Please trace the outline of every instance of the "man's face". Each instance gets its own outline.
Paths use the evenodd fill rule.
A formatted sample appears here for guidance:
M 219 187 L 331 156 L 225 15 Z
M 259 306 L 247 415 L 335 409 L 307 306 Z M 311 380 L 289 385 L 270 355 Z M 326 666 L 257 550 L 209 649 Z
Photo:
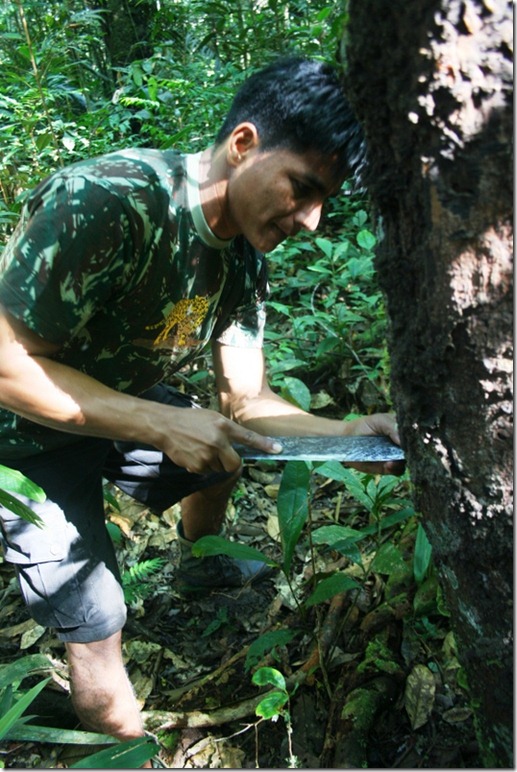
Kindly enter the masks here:
M 328 196 L 338 191 L 343 180 L 336 172 L 332 159 L 311 151 L 301 154 L 284 149 L 274 149 L 260 152 L 259 148 L 253 148 L 234 169 L 229 183 L 227 204 L 231 218 L 239 231 L 261 252 L 269 252 L 288 237 L 296 235 L 301 229 L 315 230 L 319 222 L 323 205 Z

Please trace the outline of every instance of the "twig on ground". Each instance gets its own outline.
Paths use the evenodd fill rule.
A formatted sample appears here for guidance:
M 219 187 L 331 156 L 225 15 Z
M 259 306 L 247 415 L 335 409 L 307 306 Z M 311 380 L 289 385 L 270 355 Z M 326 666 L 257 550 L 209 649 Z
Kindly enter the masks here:
M 164 731 L 180 728 L 194 728 L 218 726 L 234 721 L 240 720 L 254 713 L 257 706 L 266 696 L 277 690 L 266 691 L 235 704 L 206 711 L 197 710 L 191 711 L 144 711 L 142 715 L 145 727 L 149 731 L 153 732 Z M 306 679 L 306 674 L 300 670 L 292 676 L 286 680 L 287 690 L 291 691 L 294 687 L 302 684 Z

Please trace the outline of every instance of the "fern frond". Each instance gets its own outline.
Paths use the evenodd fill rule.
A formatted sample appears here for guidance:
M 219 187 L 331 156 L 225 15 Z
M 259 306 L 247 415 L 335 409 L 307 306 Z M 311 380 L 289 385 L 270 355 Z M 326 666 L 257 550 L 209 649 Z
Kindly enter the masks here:
M 122 580 L 123 586 L 133 585 L 145 582 L 162 568 L 166 561 L 162 558 L 155 558 L 139 562 L 130 567 L 123 573 Z

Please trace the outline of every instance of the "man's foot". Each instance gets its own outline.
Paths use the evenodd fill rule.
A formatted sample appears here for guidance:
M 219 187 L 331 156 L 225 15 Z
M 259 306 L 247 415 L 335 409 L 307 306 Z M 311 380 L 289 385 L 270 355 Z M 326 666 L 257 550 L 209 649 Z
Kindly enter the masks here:
M 180 562 L 177 574 L 180 590 L 185 593 L 204 594 L 213 589 L 225 587 L 241 587 L 245 585 L 259 582 L 269 577 L 273 571 L 271 567 L 260 561 L 235 559 L 226 555 L 218 555 L 199 558 L 192 555 L 192 549 L 193 543 L 184 537 L 181 521 L 177 526 L 178 539 L 180 546 Z

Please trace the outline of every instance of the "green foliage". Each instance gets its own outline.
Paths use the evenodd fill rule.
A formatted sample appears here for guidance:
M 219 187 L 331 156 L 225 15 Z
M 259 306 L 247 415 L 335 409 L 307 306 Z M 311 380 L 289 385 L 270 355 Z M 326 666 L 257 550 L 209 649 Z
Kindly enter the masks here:
M 15 740 L 84 745 L 108 744 L 112 746 L 92 755 L 86 757 L 71 767 L 76 768 L 135 768 L 140 766 L 157 753 L 159 746 L 148 737 L 121 743 L 108 735 L 36 725 L 29 723 L 36 717 L 26 713 L 30 706 L 51 679 L 47 677 L 27 690 L 22 688 L 23 680 L 53 669 L 51 662 L 44 655 L 28 655 L 8 664 L 0 664 L 0 740 Z
M 0 504 L 8 509 L 21 518 L 39 527 L 43 527 L 43 520 L 26 505 L 10 493 L 17 493 L 37 502 L 42 502 L 46 500 L 46 495 L 42 489 L 17 470 L 0 465 Z
M 414 557 L 414 575 L 415 579 L 418 584 L 422 583 L 426 575 L 430 565 L 432 550 L 431 545 L 421 524 L 419 523 L 416 537 Z
M 150 737 L 143 737 L 119 743 L 111 748 L 105 749 L 94 754 L 90 755 L 71 765 L 70 768 L 96 769 L 131 769 L 140 767 L 157 753 L 159 746 Z
M 247 3 L 237 0 L 229 5 L 214 0 L 166 0 L 147 14 L 148 38 L 134 49 L 149 52 L 145 59 L 126 50 L 124 64 L 113 61 L 112 38 L 118 32 L 132 34 L 121 28 L 138 8 L 129 3 L 123 13 L 113 14 L 111 7 L 90 7 L 80 0 L 69 0 L 65 4 L 52 0 L 17 0 L 0 5 L 0 226 L 6 237 L 11 232 L 28 191 L 58 166 L 130 145 L 196 150 L 210 143 L 245 72 L 270 60 L 274 55 L 295 51 L 332 60 L 346 15 L 344 2 L 328 4 L 319 0 L 304 0 L 287 9 L 275 0 Z
M 247 671 L 257 664 L 263 656 L 267 653 L 275 657 L 277 647 L 286 645 L 295 637 L 296 633 L 292 630 L 278 629 L 263 634 L 252 642 L 247 653 L 245 663 L 245 670 Z
M 287 371 L 306 382 L 310 379 L 327 380 L 336 376 L 343 380 L 349 393 L 356 396 L 361 413 L 372 407 L 383 411 L 390 403 L 388 390 L 389 368 L 385 343 L 386 323 L 383 300 L 375 275 L 373 250 L 377 241 L 362 196 L 347 193 L 331 201 L 334 210 L 327 213 L 323 226 L 329 235 L 307 235 L 304 240 L 289 240 L 280 245 L 269 257 L 272 294 L 270 302 L 272 322 L 266 332 L 266 354 L 272 383 L 289 399 L 299 404 L 300 385 L 294 390 L 285 383 Z M 308 398 L 303 395 L 305 406 Z
M 33 701 L 49 680 L 48 678 L 25 692 L 19 689 L 20 683 L 28 676 L 42 670 L 49 670 L 50 662 L 44 656 L 36 655 L 5 665 L 0 665 L 0 740 L 9 737 L 10 731 L 19 727 L 32 717 L 23 715 Z
M 98 42 L 102 37 L 101 12 L 86 8 L 79 1 L 63 4 L 33 0 L 25 3 L 17 0 L 11 4 L 4 3 L 0 9 L 0 135 L 0 203 L 0 224 L 14 222 L 27 191 L 57 166 L 70 162 L 95 150 L 95 122 L 90 120 L 89 106 L 93 107 L 97 92 L 101 94 L 107 74 L 99 56 Z M 103 147 L 107 146 L 108 137 L 104 136 Z
M 256 670 L 252 677 L 252 682 L 258 686 L 267 686 L 271 685 L 275 688 L 268 692 L 258 704 L 255 711 L 257 716 L 263 719 L 277 720 L 280 715 L 286 723 L 287 732 L 288 752 L 288 768 L 296 768 L 299 766 L 297 757 L 293 754 L 292 737 L 292 725 L 290 713 L 290 695 L 285 678 L 281 672 L 275 668 L 265 666 Z
M 166 561 L 161 558 L 154 558 L 142 561 L 131 566 L 122 573 L 122 586 L 126 603 L 131 604 L 146 597 L 152 592 L 153 588 L 152 580 L 154 576 L 160 572 Z
M 257 560 L 276 567 L 278 564 L 273 560 L 260 551 L 247 545 L 231 542 L 222 537 L 214 535 L 211 535 L 202 537 L 196 541 L 192 548 L 192 554 L 196 557 L 224 554 L 239 560 Z
M 302 530 L 307 520 L 309 512 L 309 502 L 308 498 L 310 475 L 310 467 L 305 462 L 297 461 L 290 461 L 285 466 L 278 494 L 277 505 L 280 533 L 283 549 L 284 560 L 283 565 L 286 575 L 290 569 L 295 548 Z
M 305 411 L 310 411 L 311 403 L 311 396 L 310 391 L 306 385 L 300 379 L 289 376 L 284 376 L 279 391 L 281 396 L 288 401 Z
M 193 546 L 193 555 L 198 556 L 223 554 L 239 559 L 259 560 L 282 569 L 289 583 L 294 554 L 305 527 L 309 523 L 311 546 L 333 550 L 348 558 L 351 564 L 360 567 L 365 580 L 373 572 L 383 575 L 403 575 L 407 569 L 406 559 L 400 548 L 389 541 L 383 541 L 383 533 L 415 518 L 415 511 L 400 490 L 405 481 L 390 475 L 376 477 L 349 469 L 337 462 L 315 463 L 292 461 L 285 464 L 277 499 L 277 509 L 283 557 L 281 564 L 258 550 L 217 536 L 202 537 Z M 343 483 L 356 503 L 365 510 L 371 522 L 358 528 L 336 524 L 325 525 L 312 530 L 310 505 L 311 495 L 311 483 L 315 473 Z M 357 578 L 341 571 L 327 575 L 318 575 L 312 592 L 304 602 L 304 609 L 319 604 L 342 592 L 360 589 L 361 583 Z M 417 536 L 418 543 L 416 564 L 420 573 L 425 565 L 425 573 L 430 570 L 430 554 L 421 536 Z M 250 655 L 250 662 L 274 644 L 274 637 L 260 642 Z M 436 608 L 438 585 L 431 587 L 433 608 Z M 424 583 L 421 592 L 429 592 L 430 585 Z
M 352 578 L 340 573 L 336 573 L 322 579 L 317 582 L 316 588 L 306 602 L 306 606 L 311 606 L 329 599 L 338 594 L 351 590 L 360 588 L 360 584 Z

